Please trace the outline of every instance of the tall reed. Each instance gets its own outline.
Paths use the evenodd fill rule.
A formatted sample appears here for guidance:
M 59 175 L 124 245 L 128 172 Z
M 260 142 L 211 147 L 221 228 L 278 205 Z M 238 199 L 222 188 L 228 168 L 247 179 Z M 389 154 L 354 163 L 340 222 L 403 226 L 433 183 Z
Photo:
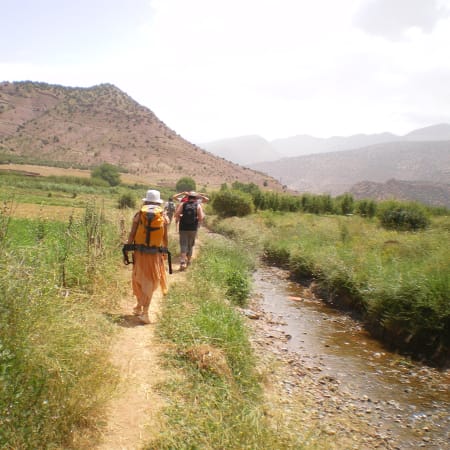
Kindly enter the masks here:
M 7 236 L 0 248 L 0 346 L 1 369 L 0 376 L 0 447 L 28 449 L 43 448 L 69 448 L 74 445 L 73 439 L 79 430 L 87 428 L 96 429 L 95 423 L 102 413 L 102 408 L 112 389 L 116 375 L 108 363 L 108 343 L 112 328 L 101 312 L 97 297 L 95 280 L 108 274 L 104 269 L 112 262 L 99 258 L 93 268 L 92 258 L 87 251 L 87 234 L 83 232 L 83 224 L 71 218 L 68 223 L 49 221 L 42 219 L 17 219 L 9 217 L 7 230 L 1 231 Z M 110 247 L 117 244 L 112 239 L 102 245 Z

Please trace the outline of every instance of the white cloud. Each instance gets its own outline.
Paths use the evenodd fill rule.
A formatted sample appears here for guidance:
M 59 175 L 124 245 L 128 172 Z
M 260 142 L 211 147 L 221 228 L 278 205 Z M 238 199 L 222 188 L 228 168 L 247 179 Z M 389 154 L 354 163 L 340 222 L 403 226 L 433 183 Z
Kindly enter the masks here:
M 450 65 L 447 55 L 450 42 L 450 20 L 446 12 L 450 1 L 420 0 L 254 0 L 133 0 L 127 9 L 117 0 L 108 3 L 108 19 L 97 31 L 95 24 L 105 6 L 103 0 L 90 0 L 94 5 L 91 18 L 80 31 L 85 38 L 78 40 L 69 26 L 69 34 L 58 28 L 58 33 L 46 34 L 50 24 L 41 23 L 42 39 L 58 39 L 75 49 L 69 56 L 38 45 L 33 47 L 33 58 L 29 56 L 33 33 L 27 35 L 25 29 L 21 42 L 11 42 L 7 52 L 3 51 L 4 35 L 0 28 L 0 72 L 3 79 L 43 81 L 72 86 L 87 86 L 107 82 L 112 83 L 152 110 L 171 128 L 194 143 L 246 134 L 258 134 L 268 139 L 306 133 L 321 136 L 390 131 L 401 134 L 436 122 L 450 121 L 447 109 L 450 87 L 447 82 Z M 33 20 L 23 10 L 26 21 Z M 66 17 L 53 18 L 63 23 Z
M 425 33 L 431 33 L 439 20 L 449 17 L 449 6 L 448 1 L 430 0 L 370 0 L 363 4 L 356 18 L 355 23 L 368 33 L 383 36 L 389 39 L 397 40 L 403 38 L 409 30 L 416 28 Z

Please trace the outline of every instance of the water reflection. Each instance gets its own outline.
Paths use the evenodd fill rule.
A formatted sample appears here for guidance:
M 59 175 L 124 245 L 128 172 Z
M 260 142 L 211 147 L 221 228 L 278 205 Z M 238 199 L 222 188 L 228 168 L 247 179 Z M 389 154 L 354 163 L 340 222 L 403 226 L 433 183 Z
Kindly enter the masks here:
M 285 345 L 287 351 L 299 353 L 305 366 L 320 366 L 321 374 L 332 376 L 338 380 L 343 390 L 349 392 L 355 401 L 369 402 L 378 414 L 376 420 L 385 422 L 388 429 L 393 430 L 399 440 L 406 443 L 403 448 L 415 448 L 419 443 L 422 448 L 425 440 L 420 436 L 414 437 L 412 431 L 418 427 L 427 431 L 430 441 L 435 438 L 440 442 L 449 442 L 450 436 L 450 392 L 449 387 L 450 371 L 442 372 L 410 361 L 399 355 L 389 352 L 377 341 L 371 338 L 361 326 L 346 315 L 329 307 L 312 295 L 310 291 L 288 280 L 286 272 L 273 268 L 261 268 L 254 274 L 254 287 L 261 296 L 261 305 L 264 311 L 277 318 L 274 328 L 291 337 Z M 430 445 L 426 448 L 450 448 Z

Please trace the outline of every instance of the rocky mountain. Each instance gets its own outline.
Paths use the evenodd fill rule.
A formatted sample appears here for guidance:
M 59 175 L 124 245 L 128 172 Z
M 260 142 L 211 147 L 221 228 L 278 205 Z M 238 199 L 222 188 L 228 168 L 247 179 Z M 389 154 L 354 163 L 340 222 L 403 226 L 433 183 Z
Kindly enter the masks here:
M 181 176 L 192 176 L 199 186 L 215 187 L 236 181 L 249 182 L 275 189 L 280 189 L 279 183 L 270 177 L 218 157 L 185 140 L 161 121 L 151 110 L 139 104 L 113 85 L 104 84 L 88 88 L 76 88 L 32 82 L 1 82 L 0 87 L 0 154 L 2 161 L 21 159 L 28 162 L 34 161 L 55 163 L 60 162 L 68 163 L 76 167 L 92 167 L 105 162 L 120 166 L 144 180 L 155 184 L 172 186 Z
M 338 195 L 348 191 L 354 184 L 364 181 L 383 183 L 391 179 L 406 181 L 417 181 L 450 184 L 450 141 L 405 141 L 380 144 L 354 150 L 309 155 L 250 165 L 254 169 L 266 172 L 277 179 L 288 188 L 302 192 L 327 193 Z
M 415 130 L 405 135 L 402 140 L 413 141 L 450 141 L 450 124 L 439 124 Z

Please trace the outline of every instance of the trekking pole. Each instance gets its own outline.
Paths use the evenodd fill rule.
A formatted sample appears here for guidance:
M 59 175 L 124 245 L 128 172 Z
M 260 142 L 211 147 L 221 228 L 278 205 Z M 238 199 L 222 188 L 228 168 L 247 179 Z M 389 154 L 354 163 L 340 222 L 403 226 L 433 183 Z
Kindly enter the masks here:
M 169 251 L 167 252 L 168 258 L 168 264 L 169 270 L 169 274 L 172 274 L 172 267 L 171 252 Z

